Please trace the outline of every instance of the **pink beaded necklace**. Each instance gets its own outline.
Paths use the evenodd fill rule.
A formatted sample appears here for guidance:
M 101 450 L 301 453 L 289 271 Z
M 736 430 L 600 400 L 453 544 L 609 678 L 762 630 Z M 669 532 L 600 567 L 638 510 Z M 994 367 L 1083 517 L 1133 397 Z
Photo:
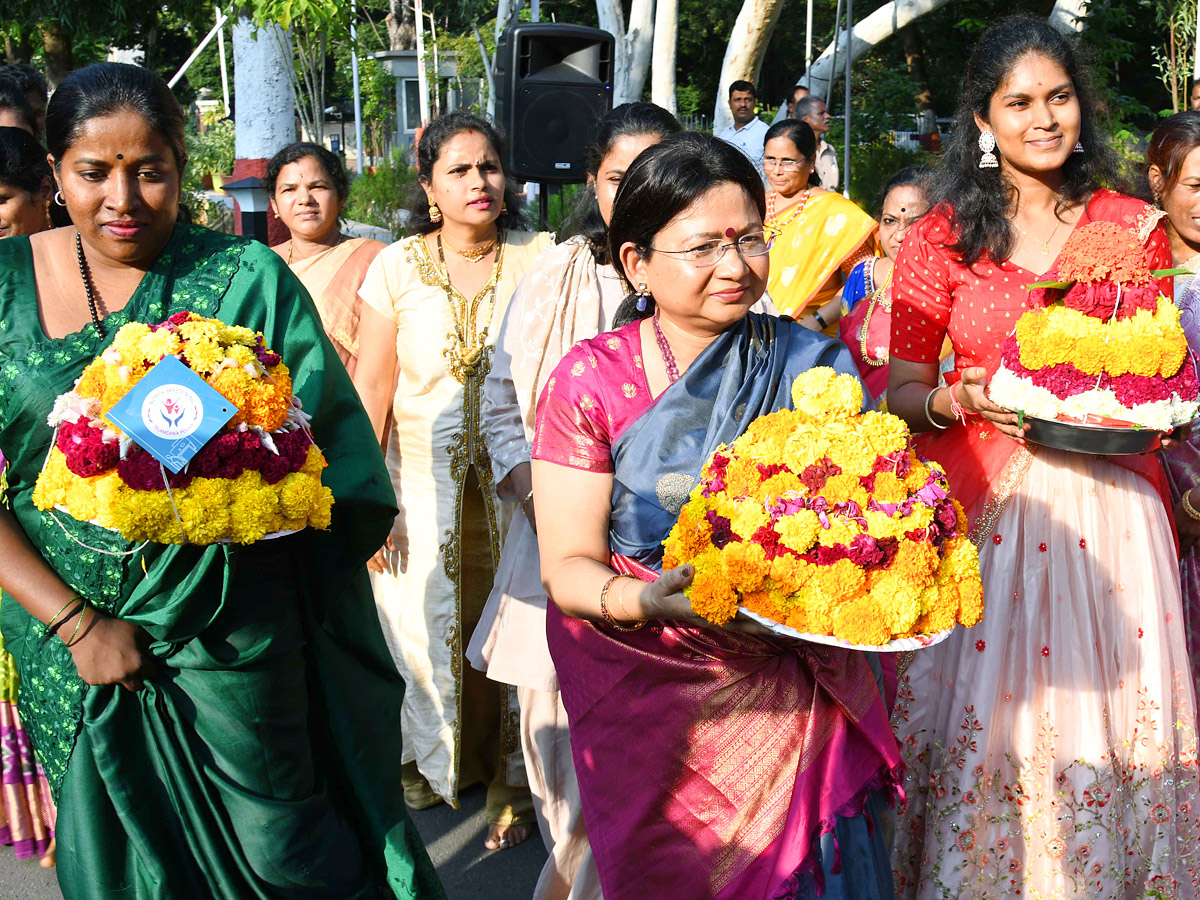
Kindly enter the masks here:
M 681 376 L 671 348 L 659 324 L 659 319 L 657 311 L 652 318 L 652 322 L 657 342 L 665 364 L 670 384 L 676 383 Z

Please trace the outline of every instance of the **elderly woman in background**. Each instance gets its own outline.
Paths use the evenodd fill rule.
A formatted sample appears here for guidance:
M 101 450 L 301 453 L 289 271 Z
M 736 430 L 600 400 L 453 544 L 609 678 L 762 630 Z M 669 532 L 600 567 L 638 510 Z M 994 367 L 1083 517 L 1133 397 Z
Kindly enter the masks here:
M 731 443 L 757 417 L 789 404 L 793 377 L 817 365 L 854 372 L 846 347 L 783 319 L 750 312 L 766 287 L 770 235 L 763 229 L 764 194 L 755 166 L 719 139 L 680 133 L 645 151 L 627 171 L 616 199 L 609 231 L 609 256 L 636 293 L 617 315 L 617 329 L 578 344 L 559 362 L 540 399 L 532 456 L 537 519 L 544 585 L 554 602 L 548 612 L 548 638 L 566 710 L 589 838 L 606 900 L 661 897 L 730 899 L 816 896 L 862 900 L 892 900 L 885 794 L 900 774 L 900 752 L 887 721 L 878 660 L 865 653 L 713 626 L 694 614 L 683 591 L 696 574 L 690 564 L 663 572 L 663 542 L 705 461 L 718 444 Z
M 841 310 L 838 295 L 847 273 L 862 259 L 875 255 L 877 224 L 870 216 L 839 194 L 823 189 L 813 175 L 818 143 L 812 128 L 804 122 L 787 118 L 773 125 L 766 133 L 763 166 L 768 182 L 766 225 L 778 235 L 772 247 L 768 292 L 775 306 L 807 327 L 836 337 Z
M 1195 273 L 1200 271 L 1200 176 L 1200 111 L 1187 111 L 1169 117 L 1154 130 L 1147 152 L 1149 185 L 1156 204 L 1166 212 L 1166 227 L 1174 266 L 1191 272 L 1174 278 L 1174 301 L 1181 311 L 1181 323 L 1192 351 L 1200 355 L 1200 284 Z M 1194 681 L 1200 696 L 1200 563 L 1195 544 L 1200 536 L 1200 432 L 1194 432 L 1189 440 L 1163 454 L 1174 506 L 1175 520 L 1182 551 L 1180 567 L 1183 596 L 1183 616 Z
M 411 236 L 384 249 L 372 265 L 359 293 L 364 301 L 355 384 L 383 445 L 401 508 L 387 543 L 373 564 L 376 604 L 393 660 L 408 685 L 404 709 L 404 747 L 398 748 L 404 765 L 405 798 L 411 807 L 426 808 L 444 800 L 456 806 L 460 790 L 478 781 L 487 784 L 488 849 L 509 847 L 530 836 L 534 814 L 519 742 L 516 691 L 490 681 L 467 662 L 465 651 L 491 588 L 510 509 L 497 500 L 481 420 L 481 392 L 509 299 L 537 255 L 552 243 L 550 235 L 523 232 L 516 197 L 501 168 L 501 139 L 489 122 L 457 111 L 438 118 L 427 128 L 417 149 L 421 199 L 409 222 Z
M 306 287 L 315 302 L 326 332 L 352 377 L 356 363 L 361 304 L 358 294 L 370 265 L 386 245 L 379 241 L 367 238 L 352 238 L 341 232 L 339 219 L 347 198 L 349 182 L 341 158 L 320 145 L 298 141 L 282 149 L 269 161 L 266 172 L 266 184 L 275 216 L 288 228 L 292 238 L 274 248 Z

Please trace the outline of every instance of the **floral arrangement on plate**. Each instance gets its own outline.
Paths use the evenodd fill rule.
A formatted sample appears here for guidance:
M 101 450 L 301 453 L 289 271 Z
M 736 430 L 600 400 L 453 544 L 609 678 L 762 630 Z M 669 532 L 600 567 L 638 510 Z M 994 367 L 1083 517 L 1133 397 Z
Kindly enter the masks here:
M 1160 294 L 1155 278 L 1179 273 L 1175 270 L 1151 272 L 1144 250 L 1134 234 L 1116 223 L 1099 220 L 1079 227 L 1068 240 L 1049 279 L 1030 286 L 1035 307 L 1022 315 L 1002 346 L 1002 364 L 989 384 L 989 396 L 995 403 L 1034 418 L 1116 427 L 1139 427 L 1163 432 L 1194 420 L 1200 407 L 1200 385 L 1175 304 Z
M 966 538 L 966 516 L 951 495 L 944 470 L 916 456 L 907 427 L 897 416 L 875 411 L 861 413 L 863 387 L 857 378 L 820 366 L 797 377 L 791 386 L 795 410 L 782 409 L 756 419 L 731 447 L 720 446 L 709 460 L 665 543 L 664 567 L 693 563 L 697 573 L 687 592 L 694 612 L 720 625 L 743 609 L 778 626 L 775 630 L 841 645 L 877 650 L 905 649 L 930 644 L 959 624 L 970 626 L 982 619 L 983 607 L 977 548 Z
M 53 446 L 35 486 L 33 501 L 42 510 L 61 510 L 74 518 L 116 531 L 128 540 L 178 544 L 249 543 L 306 527 L 327 528 L 333 497 L 320 480 L 326 461 L 313 441 L 282 358 L 266 347 L 262 333 L 181 311 L 158 325 L 128 323 L 117 332 L 111 345 L 86 367 L 71 391 L 58 396 L 47 423 L 56 430 Z M 175 475 L 105 418 L 114 405 L 164 357 L 173 355 L 239 408 L 237 414 Z

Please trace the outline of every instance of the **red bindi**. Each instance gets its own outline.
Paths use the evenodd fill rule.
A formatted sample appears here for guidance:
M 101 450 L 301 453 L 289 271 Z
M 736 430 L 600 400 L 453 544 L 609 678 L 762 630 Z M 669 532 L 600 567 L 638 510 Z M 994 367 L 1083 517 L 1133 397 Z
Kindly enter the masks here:
M 731 227 L 726 229 L 725 236 L 729 238 L 735 237 L 736 231 Z

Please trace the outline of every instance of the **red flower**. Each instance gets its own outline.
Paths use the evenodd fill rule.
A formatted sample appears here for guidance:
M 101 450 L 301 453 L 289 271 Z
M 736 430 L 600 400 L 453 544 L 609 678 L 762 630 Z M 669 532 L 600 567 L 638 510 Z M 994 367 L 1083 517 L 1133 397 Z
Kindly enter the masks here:
M 1044 657 L 1048 657 L 1050 654 L 1050 648 L 1047 646 L 1043 646 L 1041 650 L 1041 655 Z
M 1143 629 L 1139 627 L 1137 630 L 1137 635 L 1139 639 L 1143 638 L 1144 634 Z
M 992 539 L 995 545 L 1000 545 L 1002 542 L 1002 535 L 998 534 L 995 534 Z
M 1086 549 L 1087 546 L 1086 539 L 1082 538 L 1079 541 L 1079 545 L 1081 549 Z
M 1039 544 L 1039 551 L 1043 553 L 1047 552 L 1047 543 L 1043 542 Z
M 975 648 L 980 652 L 984 651 L 986 646 L 985 641 L 981 639 L 975 642 Z

